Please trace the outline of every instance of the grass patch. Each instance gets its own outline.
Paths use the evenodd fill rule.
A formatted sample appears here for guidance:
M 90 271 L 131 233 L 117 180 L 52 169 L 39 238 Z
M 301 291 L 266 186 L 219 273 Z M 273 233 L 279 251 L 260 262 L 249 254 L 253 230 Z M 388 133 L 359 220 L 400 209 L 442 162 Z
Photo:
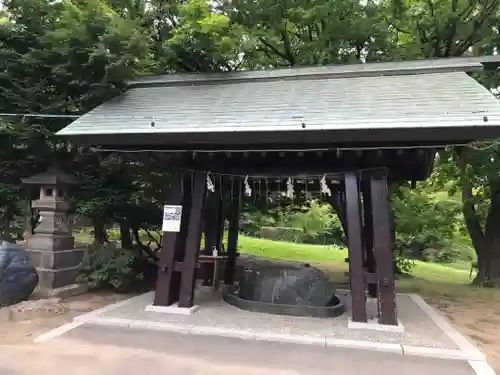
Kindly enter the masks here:
M 446 298 L 451 300 L 462 299 L 493 300 L 500 300 L 500 290 L 477 288 L 470 285 L 470 266 L 464 263 L 444 264 L 416 261 L 410 276 L 400 277 L 396 282 L 397 291 L 405 293 L 418 293 L 430 299 Z M 261 239 L 240 235 L 239 239 L 240 253 L 245 254 L 259 256 L 275 259 L 289 260 L 310 263 L 327 272 L 332 280 L 344 285 L 346 281 L 345 273 L 348 267 L 344 260 L 347 256 L 347 251 L 334 246 L 307 245 Z
M 417 293 L 429 299 L 436 300 L 443 298 L 450 300 L 458 300 L 469 299 L 479 301 L 500 301 L 500 291 L 493 289 L 477 288 L 470 285 L 470 265 L 463 262 L 448 264 L 444 264 L 415 261 L 415 266 L 412 270 L 411 276 L 400 277 L 396 282 L 397 291 L 407 293 Z M 331 279 L 340 285 L 345 285 L 347 280 L 345 274 L 348 269 L 345 259 L 348 255 L 346 249 L 342 249 L 336 246 L 312 245 L 269 240 L 239 235 L 239 253 L 276 259 L 287 260 L 309 263 L 327 272 Z M 74 232 L 76 241 L 86 245 L 91 242 L 92 237 L 89 231 Z
M 318 264 L 325 262 L 331 264 L 345 265 L 345 259 L 348 255 L 346 250 L 333 246 L 308 245 L 275 241 L 261 239 L 244 236 L 240 236 L 240 252 L 246 254 L 260 256 L 277 259 L 284 259 Z M 416 278 L 420 278 L 431 282 L 461 284 L 470 284 L 469 276 L 470 268 L 466 268 L 463 264 L 452 265 L 415 261 L 415 265 L 412 271 L 412 276 Z
M 347 251 L 334 246 L 309 245 L 286 242 L 261 239 L 240 235 L 238 242 L 241 253 L 251 255 L 277 259 L 283 259 L 295 261 L 312 263 L 325 262 L 340 262 L 344 263 L 344 260 L 347 256 Z

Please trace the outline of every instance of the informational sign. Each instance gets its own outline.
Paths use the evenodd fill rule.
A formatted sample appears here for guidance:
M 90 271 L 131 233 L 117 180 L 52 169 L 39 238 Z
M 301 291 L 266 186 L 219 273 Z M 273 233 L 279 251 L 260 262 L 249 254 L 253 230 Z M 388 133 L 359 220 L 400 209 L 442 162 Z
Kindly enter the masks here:
M 163 216 L 162 231 L 167 232 L 178 232 L 180 231 L 182 211 L 182 205 L 165 205 L 164 208 Z

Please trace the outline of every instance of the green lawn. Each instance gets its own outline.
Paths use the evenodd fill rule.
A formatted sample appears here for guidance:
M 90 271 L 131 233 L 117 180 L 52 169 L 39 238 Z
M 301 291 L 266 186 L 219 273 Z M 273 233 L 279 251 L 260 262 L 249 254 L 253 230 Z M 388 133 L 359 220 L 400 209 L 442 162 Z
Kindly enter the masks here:
M 344 260 L 347 256 L 347 251 L 334 246 L 309 245 L 286 242 L 261 239 L 240 235 L 238 241 L 240 252 L 246 254 L 271 258 L 292 260 L 297 261 L 313 263 L 324 262 L 339 262 L 344 263 Z
M 413 292 L 422 294 L 429 297 L 445 297 L 449 298 L 462 297 L 479 297 L 500 299 L 500 292 L 495 290 L 481 289 L 470 286 L 471 280 L 469 276 L 470 272 L 470 266 L 463 264 L 441 264 L 415 261 L 410 277 L 400 277 L 396 283 L 399 292 Z M 307 245 L 261 239 L 240 235 L 239 240 L 240 253 L 276 259 L 290 260 L 310 263 L 324 270 L 329 274 L 332 279 L 340 283 L 345 281 L 346 277 L 347 265 L 344 260 L 347 256 L 347 251 L 333 246 Z
M 239 243 L 241 253 L 271 258 L 291 260 L 318 264 L 324 262 L 333 264 L 337 262 L 339 266 L 345 265 L 345 259 L 347 256 L 347 251 L 333 246 L 308 245 L 260 239 L 244 236 L 240 236 Z M 469 273 L 470 269 L 462 264 L 458 265 L 450 264 L 438 264 L 419 261 L 414 261 L 415 266 L 412 271 L 412 276 L 425 279 L 430 282 L 443 282 L 465 284 L 470 283 Z
M 496 300 L 500 301 L 500 291 L 496 290 L 477 288 L 470 286 L 471 281 L 469 277 L 470 267 L 464 263 L 450 264 L 440 264 L 415 261 L 410 277 L 404 276 L 399 278 L 396 282 L 397 290 L 401 292 L 409 292 L 418 293 L 428 298 L 462 299 L 468 297 L 487 301 Z M 310 245 L 261 239 L 239 235 L 239 249 L 240 253 L 276 259 L 289 260 L 309 263 L 327 272 L 331 279 L 341 285 L 345 285 L 347 279 L 345 273 L 348 267 L 345 261 L 348 252 L 335 246 Z M 92 237 L 88 231 L 75 233 L 75 239 L 83 244 L 91 243 Z

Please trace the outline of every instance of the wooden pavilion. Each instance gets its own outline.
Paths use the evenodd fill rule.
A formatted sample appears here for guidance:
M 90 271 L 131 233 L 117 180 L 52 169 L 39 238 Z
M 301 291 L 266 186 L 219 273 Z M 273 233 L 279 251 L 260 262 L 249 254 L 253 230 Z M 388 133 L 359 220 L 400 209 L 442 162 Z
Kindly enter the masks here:
M 230 221 L 225 282 L 231 284 L 234 280 L 240 206 L 244 188 L 259 191 L 263 183 L 270 190 L 283 189 L 292 182 L 295 190 L 319 190 L 322 175 L 326 177 L 332 194 L 331 201 L 345 211 L 349 256 L 349 270 L 352 300 L 352 321 L 367 322 L 365 289 L 378 298 L 380 324 L 397 325 L 388 182 L 425 180 L 431 172 L 436 150 L 445 145 L 464 145 L 472 141 L 490 139 L 500 136 L 500 102 L 468 73 L 497 67 L 499 58 L 492 56 L 479 58 L 461 58 L 227 73 L 170 75 L 141 78 L 131 82 L 125 94 L 101 105 L 57 133 L 75 143 L 121 152 L 143 150 L 169 153 L 169 168 L 173 173 L 168 205 L 182 206 L 180 231 L 164 232 L 154 304 L 160 306 L 177 305 L 188 308 L 194 305 L 195 275 L 202 231 L 206 232 L 205 249 L 221 245 L 225 217 Z M 212 181 L 218 194 L 207 191 L 207 174 L 215 177 Z

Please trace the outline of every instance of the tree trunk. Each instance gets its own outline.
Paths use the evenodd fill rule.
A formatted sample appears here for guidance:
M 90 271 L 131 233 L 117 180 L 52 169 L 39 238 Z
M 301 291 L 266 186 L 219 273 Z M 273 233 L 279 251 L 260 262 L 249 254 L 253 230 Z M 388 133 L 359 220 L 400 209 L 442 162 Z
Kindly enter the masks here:
M 92 222 L 94 230 L 94 242 L 95 244 L 102 245 L 108 241 L 107 233 L 106 232 L 104 222 L 100 217 L 94 217 L 93 219 L 92 217 Z
M 456 149 L 458 160 L 458 166 L 461 172 L 462 188 L 462 209 L 467 229 L 477 256 L 477 275 L 472 284 L 480 286 L 496 287 L 500 286 L 500 187 L 492 183 L 490 186 L 491 201 L 483 231 L 480 218 L 475 209 L 474 198 L 472 186 L 466 175 L 467 159 L 467 150 L 463 149 Z
M 484 239 L 481 244 L 476 250 L 478 271 L 474 284 L 481 286 L 494 287 L 500 286 L 500 207 L 500 190 L 492 197 L 483 236 Z
M 120 225 L 120 234 L 121 248 L 126 249 L 130 249 L 133 247 L 130 229 L 129 225 L 125 222 L 121 222 Z
M 477 257 L 477 274 L 473 282 L 474 285 L 489 287 L 500 287 L 500 233 L 499 230 L 488 233 L 486 233 L 487 245 L 480 249 L 476 249 Z M 500 225 L 499 221 L 498 225 Z

